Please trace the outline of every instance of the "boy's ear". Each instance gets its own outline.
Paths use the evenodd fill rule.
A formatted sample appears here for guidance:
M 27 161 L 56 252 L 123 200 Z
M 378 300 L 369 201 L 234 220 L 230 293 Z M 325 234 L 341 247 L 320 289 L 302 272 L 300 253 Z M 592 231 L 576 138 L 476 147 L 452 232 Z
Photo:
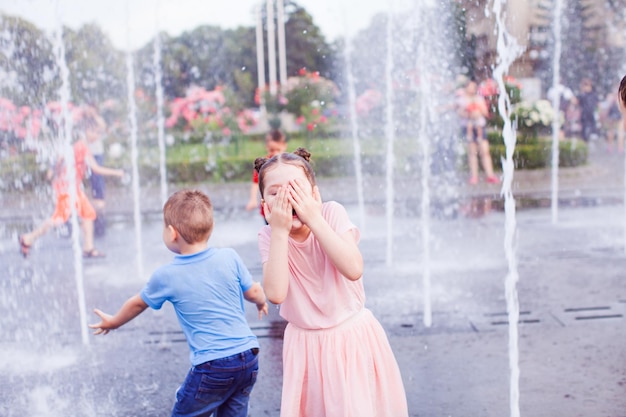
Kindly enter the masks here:
M 167 228 L 168 231 L 171 239 L 172 241 L 176 241 L 177 240 L 179 235 L 178 234 L 177 230 L 171 225 L 168 225 Z

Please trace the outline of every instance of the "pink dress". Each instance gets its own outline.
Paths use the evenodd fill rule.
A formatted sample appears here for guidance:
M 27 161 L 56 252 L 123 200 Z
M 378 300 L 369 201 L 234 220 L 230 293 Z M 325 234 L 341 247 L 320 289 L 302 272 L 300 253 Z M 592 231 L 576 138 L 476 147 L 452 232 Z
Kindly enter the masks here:
M 283 380 L 280 417 L 408 417 L 406 397 L 400 371 L 383 328 L 370 311 L 364 307 L 365 297 L 362 279 L 350 281 L 339 273 L 312 234 L 303 242 L 297 242 L 289 238 L 288 261 L 290 276 L 288 295 L 280 308 L 280 315 L 288 321 L 284 336 L 283 357 Z M 340 236 L 350 230 L 359 240 L 360 232 L 350 220 L 343 206 L 335 202 L 325 202 L 322 208 L 323 217 Z M 271 226 L 264 226 L 259 233 L 259 247 L 263 264 L 268 260 L 271 231 Z

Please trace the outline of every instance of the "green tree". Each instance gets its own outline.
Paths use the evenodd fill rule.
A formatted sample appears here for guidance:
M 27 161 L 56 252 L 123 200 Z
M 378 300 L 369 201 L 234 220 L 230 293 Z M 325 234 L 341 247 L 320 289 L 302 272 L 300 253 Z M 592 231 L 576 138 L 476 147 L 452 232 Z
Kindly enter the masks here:
M 32 103 L 41 103 L 55 97 L 61 80 L 56 76 L 58 72 L 54 57 L 51 43 L 42 32 L 32 24 L 20 18 L 3 15 L 0 18 L 0 77 L 0 88 L 3 96 L 8 98 L 18 105 L 32 105 Z
M 286 2 L 285 7 L 286 21 L 285 26 L 286 42 L 287 70 L 288 76 L 297 75 L 300 69 L 305 68 L 310 71 L 318 71 L 322 77 L 330 78 L 335 56 L 334 51 L 327 42 L 323 34 L 319 28 L 314 22 L 312 16 L 302 7 L 295 2 Z
M 226 87 L 240 98 L 245 106 L 254 106 L 254 98 L 258 75 L 256 57 L 256 32 L 254 27 L 243 27 L 225 30 L 215 26 L 201 26 L 174 38 L 162 33 L 162 60 L 163 84 L 165 95 L 169 98 L 182 97 L 190 86 L 195 85 L 211 90 L 221 85 Z M 334 52 L 309 14 L 294 2 L 289 2 L 285 5 L 286 21 L 285 29 L 286 35 L 287 68 L 288 76 L 297 75 L 300 69 L 306 68 L 328 78 L 332 71 Z M 148 91 L 153 91 L 154 70 L 153 63 L 154 43 L 150 42 L 137 52 L 137 61 L 140 84 Z M 266 52 L 265 57 L 266 75 L 268 65 Z M 267 46 L 267 33 L 263 44 Z
M 251 72 L 255 67 L 256 60 L 254 32 L 251 28 L 240 28 L 225 31 L 216 26 L 202 26 L 173 38 L 162 33 L 162 79 L 165 95 L 169 98 L 182 97 L 190 86 L 195 85 L 211 90 L 218 86 L 223 85 L 240 95 L 245 102 L 251 103 L 254 96 L 254 84 Z M 151 91 L 154 78 L 154 66 L 153 61 L 154 43 L 150 42 L 138 52 L 137 59 L 141 74 L 141 83 Z
M 66 51 L 66 60 L 70 74 L 70 82 L 72 93 L 72 100 L 78 103 L 89 103 L 96 104 L 101 103 L 108 99 L 124 97 L 126 85 L 125 79 L 126 69 L 123 53 L 114 49 L 113 45 L 108 38 L 97 25 L 89 24 L 83 26 L 76 32 L 66 28 L 63 35 Z

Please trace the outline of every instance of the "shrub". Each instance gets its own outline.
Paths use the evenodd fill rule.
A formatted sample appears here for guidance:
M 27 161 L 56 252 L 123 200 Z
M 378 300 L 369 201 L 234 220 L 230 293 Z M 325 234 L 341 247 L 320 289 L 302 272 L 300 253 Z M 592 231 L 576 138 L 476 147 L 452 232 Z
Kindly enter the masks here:
M 241 140 L 239 153 L 227 147 L 213 147 L 214 157 L 209 159 L 209 151 L 206 145 L 180 144 L 167 149 L 167 170 L 168 182 L 177 183 L 251 181 L 254 159 L 265 152 L 262 136 L 246 137 Z M 354 175 L 354 158 L 350 141 L 345 139 L 325 139 L 294 136 L 289 139 L 289 149 L 293 150 L 301 146 L 307 146 L 313 155 L 312 159 L 316 175 L 320 177 L 335 177 Z M 3 159 L 0 165 L 0 189 L 7 190 L 33 189 L 40 184 L 48 184 L 45 174 L 45 168 L 38 164 L 35 153 L 24 153 L 13 157 Z M 513 158 L 517 169 L 533 169 L 551 166 L 551 141 L 541 137 L 537 142 L 517 144 Z M 384 145 L 381 140 L 363 143 L 363 152 L 361 156 L 363 175 L 374 176 L 384 175 L 386 159 Z M 560 142 L 559 164 L 563 167 L 570 167 L 586 164 L 589 150 L 584 142 L 578 140 L 573 146 L 571 142 Z M 146 149 L 141 152 L 139 160 L 139 171 L 142 185 L 158 180 L 159 174 L 158 153 L 156 149 Z M 407 146 L 398 146 L 401 150 L 396 156 L 397 172 L 407 172 L 407 165 L 414 171 L 421 162 L 416 150 Z M 497 134 L 490 134 L 491 143 L 491 153 L 495 166 L 500 166 L 499 161 L 505 154 L 505 148 Z M 130 160 L 126 159 L 116 161 L 109 165 L 122 166 L 130 170 Z
M 525 143 L 517 144 L 513 156 L 514 165 L 516 169 L 534 169 L 543 168 L 551 166 L 552 145 L 551 141 L 541 137 L 536 143 Z M 586 164 L 588 159 L 588 146 L 582 141 L 574 142 L 559 142 L 559 167 L 572 167 Z M 490 145 L 490 153 L 494 162 L 494 166 L 500 166 L 499 161 L 506 156 L 506 152 L 505 145 L 501 143 Z

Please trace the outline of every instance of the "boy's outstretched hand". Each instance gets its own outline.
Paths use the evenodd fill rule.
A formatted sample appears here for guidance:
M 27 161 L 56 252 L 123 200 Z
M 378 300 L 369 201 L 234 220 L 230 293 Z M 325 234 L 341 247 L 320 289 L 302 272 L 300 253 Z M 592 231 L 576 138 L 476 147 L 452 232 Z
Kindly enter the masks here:
M 263 316 L 264 313 L 266 317 L 268 315 L 269 311 L 268 303 L 266 302 L 262 305 L 257 304 L 258 314 L 258 316 L 260 320 L 264 317 Z
M 110 331 L 122 326 L 143 312 L 148 306 L 142 299 L 139 294 L 138 294 L 131 297 L 125 302 L 117 313 L 113 316 L 105 313 L 95 308 L 93 312 L 101 318 L 101 322 L 96 324 L 89 325 L 90 328 L 95 329 L 94 335 L 106 334 Z
M 102 334 L 105 335 L 111 330 L 117 328 L 113 324 L 113 319 L 112 321 L 113 316 L 105 313 L 98 309 L 94 309 L 94 313 L 100 317 L 101 319 L 100 323 L 94 324 L 89 325 L 90 328 L 95 330 L 93 334 L 96 335 Z

